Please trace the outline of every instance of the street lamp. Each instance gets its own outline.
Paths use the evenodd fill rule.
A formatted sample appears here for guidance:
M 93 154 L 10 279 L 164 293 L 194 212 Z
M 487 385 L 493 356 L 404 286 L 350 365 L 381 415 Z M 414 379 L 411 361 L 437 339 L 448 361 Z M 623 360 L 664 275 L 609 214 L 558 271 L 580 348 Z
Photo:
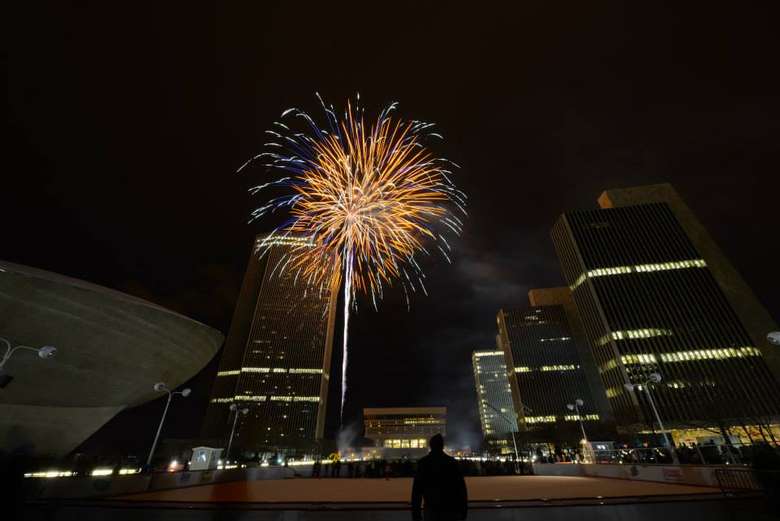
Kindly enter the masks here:
M 186 388 L 180 391 L 172 392 L 170 390 L 164 382 L 159 382 L 153 385 L 154 392 L 166 392 L 168 396 L 165 408 L 154 439 L 147 461 L 147 466 L 151 465 L 152 458 L 167 414 L 173 395 L 180 395 L 185 398 L 191 394 L 191 388 Z
M 567 408 L 571 411 L 576 411 L 577 416 L 579 421 L 583 437 L 583 441 L 584 440 L 586 444 L 588 441 L 587 436 L 585 431 L 581 413 L 579 408 L 584 405 L 584 401 L 578 397 L 573 404 L 567 404 Z
M 623 385 L 629 391 L 634 391 L 638 386 L 641 391 L 642 387 L 646 391 L 647 397 L 660 429 L 664 437 L 665 443 L 671 454 L 674 464 L 679 464 L 679 461 L 676 452 L 673 448 L 670 440 L 664 427 L 657 409 L 653 400 L 649 383 L 660 383 L 662 379 L 661 375 L 656 372 L 649 374 L 647 380 L 641 385 L 633 384 L 628 382 Z
M 484 404 L 488 406 L 500 416 L 508 423 L 511 425 L 513 422 L 498 409 L 485 399 Z M 515 461 L 519 461 L 519 455 L 516 441 L 515 437 L 516 429 L 511 431 L 514 449 L 515 457 Z M 514 421 L 515 425 L 516 425 L 516 420 Z
M 0 340 L 7 345 L 5 353 L 0 361 L 0 370 L 17 350 L 27 350 L 36 352 L 41 359 L 47 359 L 55 356 L 57 349 L 54 347 L 49 345 L 36 348 L 22 345 L 12 346 L 10 341 L 0 336 Z
M 593 462 L 593 458 L 592 451 L 589 444 L 585 430 L 581 412 L 580 409 L 584 404 L 584 400 L 577 398 L 573 404 L 567 404 L 567 408 L 571 411 L 576 411 L 583 438 L 582 443 L 584 444 L 583 449 L 583 460 L 586 462 Z
M 229 409 L 234 412 L 234 419 L 232 427 L 228 445 L 226 454 L 225 458 L 226 462 L 229 458 L 237 421 L 239 413 L 245 415 L 249 412 L 249 408 L 243 408 L 239 409 L 237 405 L 234 403 L 230 405 Z

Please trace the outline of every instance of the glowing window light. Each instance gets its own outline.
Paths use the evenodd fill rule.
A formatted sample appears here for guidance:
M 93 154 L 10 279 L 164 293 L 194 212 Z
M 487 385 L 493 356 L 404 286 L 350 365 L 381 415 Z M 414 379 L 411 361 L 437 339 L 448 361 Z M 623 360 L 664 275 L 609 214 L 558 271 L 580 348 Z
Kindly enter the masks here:
M 141 469 L 139 468 L 120 468 L 119 473 L 121 475 L 128 475 L 140 473 Z
M 113 469 L 111 468 L 96 468 L 91 471 L 90 475 L 94 477 L 101 476 L 107 476 L 113 474 Z
M 218 371 L 217 375 L 218 377 L 229 376 L 239 375 L 241 372 L 241 370 L 227 370 L 223 371 Z
M 660 271 L 696 268 L 705 268 L 707 265 L 703 259 L 690 259 L 686 260 L 661 263 L 656 263 L 627 266 L 621 266 L 593 269 L 579 275 L 575 282 L 569 287 L 572 291 L 581 285 L 586 279 L 607 276 L 626 274 L 634 272 L 642 273 Z
M 298 402 L 319 402 L 321 397 L 317 396 L 295 396 L 294 398 L 293 396 L 293 401 Z
M 579 366 L 574 364 L 558 364 L 554 365 L 547 365 L 541 366 L 537 368 L 533 368 L 526 366 L 519 366 L 514 368 L 514 373 L 526 373 L 534 371 L 550 372 L 551 371 L 564 371 L 575 370 L 579 368 Z
M 265 367 L 242 367 L 240 372 L 247 373 L 269 373 L 271 370 L 271 368 Z
M 651 328 L 641 328 L 643 329 L 624 330 L 614 331 L 607 335 L 602 336 L 597 343 L 602 346 L 614 340 L 615 341 L 629 339 L 641 339 L 652 338 L 662 336 L 672 336 L 673 332 L 669 329 Z
M 322 374 L 323 370 L 322 369 L 308 368 L 290 368 L 288 373 L 295 374 Z
M 553 415 L 546 416 L 528 416 L 524 417 L 525 422 L 533 424 L 534 423 L 553 423 L 556 421 L 556 417 Z
M 677 363 L 702 360 L 720 360 L 734 358 L 758 357 L 762 356 L 760 350 L 754 347 L 747 346 L 735 348 L 717 348 L 693 350 L 657 354 L 627 354 L 621 356 L 621 362 L 625 365 L 650 365 L 657 364 L 659 360 L 665 363 Z M 607 362 L 603 367 L 604 371 L 617 367 L 617 362 L 613 359 Z
M 741 347 L 737 348 L 722 348 L 681 351 L 670 353 L 662 353 L 660 356 L 662 361 L 667 362 L 682 362 L 696 360 L 708 360 L 712 359 L 716 360 L 732 358 L 740 358 L 761 356 L 761 351 L 754 347 Z
M 261 247 L 276 246 L 308 246 L 313 247 L 315 242 L 309 237 L 283 236 L 279 236 L 265 237 L 256 241 L 257 246 Z
M 600 419 L 599 414 L 587 414 L 582 417 L 582 421 L 596 421 Z M 576 414 L 572 415 L 564 415 L 564 420 L 569 421 L 579 421 L 581 416 Z
M 259 402 L 266 401 L 267 396 L 265 395 L 236 395 L 235 398 L 236 401 L 252 401 Z
M 492 351 L 488 352 L 474 352 L 473 355 L 475 358 L 479 358 L 483 356 L 503 356 L 503 351 Z
M 52 478 L 67 477 L 71 477 L 76 475 L 76 473 L 72 471 L 49 470 L 47 471 L 42 471 L 36 472 L 24 473 L 24 478 Z
M 556 371 L 565 371 L 574 370 L 578 368 L 578 366 L 571 364 L 566 364 L 560 365 L 548 365 L 542 366 L 538 369 L 543 372 Z

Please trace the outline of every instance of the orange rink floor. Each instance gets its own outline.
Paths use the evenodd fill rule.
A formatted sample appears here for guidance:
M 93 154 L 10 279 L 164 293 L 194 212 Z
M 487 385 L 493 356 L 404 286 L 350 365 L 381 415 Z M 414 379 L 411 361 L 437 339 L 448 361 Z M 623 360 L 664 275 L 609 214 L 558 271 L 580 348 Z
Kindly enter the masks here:
M 412 482 L 411 478 L 376 479 L 325 478 L 321 479 L 300 478 L 275 480 L 239 481 L 189 487 L 115 497 L 124 501 L 197 502 L 305 503 L 342 502 L 409 502 Z M 492 476 L 488 477 L 467 477 L 466 481 L 470 501 L 517 501 L 584 498 L 616 498 L 654 496 L 694 495 L 718 493 L 718 489 L 706 487 L 600 478 L 548 476 Z

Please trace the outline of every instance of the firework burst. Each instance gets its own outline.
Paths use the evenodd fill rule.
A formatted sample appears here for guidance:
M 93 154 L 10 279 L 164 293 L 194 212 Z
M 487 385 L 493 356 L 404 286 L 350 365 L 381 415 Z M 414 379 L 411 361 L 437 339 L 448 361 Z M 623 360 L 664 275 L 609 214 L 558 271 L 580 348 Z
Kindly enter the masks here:
M 398 103 L 392 103 L 381 112 L 375 121 L 366 124 L 362 108 L 349 102 L 341 118 L 318 95 L 328 124 L 321 126 L 308 114 L 298 109 L 288 109 L 267 133 L 272 139 L 266 143 L 265 150 L 241 166 L 240 171 L 254 161 L 259 161 L 280 177 L 249 189 L 252 194 L 271 188 L 284 188 L 284 195 L 273 198 L 252 212 L 252 221 L 279 210 L 287 212 L 289 220 L 274 230 L 272 235 L 309 237 L 308 245 L 293 246 L 274 269 L 295 273 L 295 278 L 324 289 L 338 287 L 344 282 L 344 322 L 341 409 L 342 415 L 346 391 L 347 346 L 349 315 L 359 293 L 369 296 L 375 308 L 386 287 L 398 284 L 403 290 L 408 306 L 410 292 L 425 291 L 423 272 L 416 258 L 436 251 L 449 262 L 451 248 L 446 236 L 459 234 L 462 227 L 461 215 L 465 215 L 466 196 L 452 182 L 450 168 L 457 165 L 432 153 L 427 145 L 430 140 L 442 138 L 431 123 L 404 120 L 394 116 Z M 295 122 L 302 123 L 306 131 L 298 131 Z

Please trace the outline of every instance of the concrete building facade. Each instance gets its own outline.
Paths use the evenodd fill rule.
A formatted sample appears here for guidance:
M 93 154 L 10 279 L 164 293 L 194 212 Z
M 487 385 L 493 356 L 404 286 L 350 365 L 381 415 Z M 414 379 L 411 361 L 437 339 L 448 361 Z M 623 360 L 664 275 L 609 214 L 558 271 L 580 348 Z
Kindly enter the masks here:
M 514 405 L 517 413 L 519 430 L 546 441 L 556 438 L 570 438 L 572 442 L 580 439 L 578 423 L 581 417 L 566 407 L 579 399 L 585 403 L 580 409 L 584 423 L 600 422 L 600 415 L 592 396 L 571 329 L 562 305 L 532 307 L 520 310 L 500 310 L 497 317 L 498 338 L 505 357 Z
M 776 422 L 780 407 L 780 391 L 777 380 L 777 350 L 770 347 L 765 337 L 776 325 L 691 211 L 669 184 L 605 191 L 599 199 L 600 209 L 564 213 L 552 230 L 553 239 L 561 264 L 615 417 L 619 425 L 628 430 L 645 430 L 655 422 L 642 386 L 651 373 L 660 373 L 664 381 L 651 388 L 666 426 L 681 429 L 693 427 L 723 427 Z M 639 385 L 633 392 L 625 389 L 626 382 Z
M 56 357 L 44 360 L 28 350 L 18 351 L 5 364 L 4 371 L 13 378 L 0 392 L 0 447 L 9 452 L 22 447 L 33 454 L 60 457 L 65 456 L 121 411 L 165 396 L 153 390 L 154 383 L 162 381 L 174 390 L 204 368 L 218 351 L 224 337 L 212 328 L 150 302 L 98 285 L 30 267 L 0 261 L 0 335 L 12 344 L 37 347 L 48 345 L 56 347 Z M 0 353 L 7 347 L 0 343 Z M 160 399 L 160 414 L 164 405 Z
M 472 364 L 474 372 L 477 399 L 483 438 L 491 449 L 502 454 L 513 453 L 512 434 L 517 431 L 517 421 L 507 372 L 507 368 L 503 351 L 493 349 L 472 352 Z
M 447 407 L 395 407 L 393 408 L 364 408 L 363 413 L 365 437 L 373 441 L 375 446 L 380 449 L 385 458 L 394 459 L 405 457 L 415 458 L 425 455 L 428 451 L 428 441 L 435 433 L 446 437 Z
M 337 292 L 337 288 L 324 288 L 308 284 L 294 273 L 281 268 L 291 249 L 310 246 L 307 238 L 258 236 L 252 251 L 214 385 L 203 429 L 203 438 L 225 440 L 230 432 L 234 413 L 228 408 L 233 404 L 249 409 L 249 413 L 238 417 L 233 446 L 244 452 L 313 452 L 323 436 L 327 407 Z

